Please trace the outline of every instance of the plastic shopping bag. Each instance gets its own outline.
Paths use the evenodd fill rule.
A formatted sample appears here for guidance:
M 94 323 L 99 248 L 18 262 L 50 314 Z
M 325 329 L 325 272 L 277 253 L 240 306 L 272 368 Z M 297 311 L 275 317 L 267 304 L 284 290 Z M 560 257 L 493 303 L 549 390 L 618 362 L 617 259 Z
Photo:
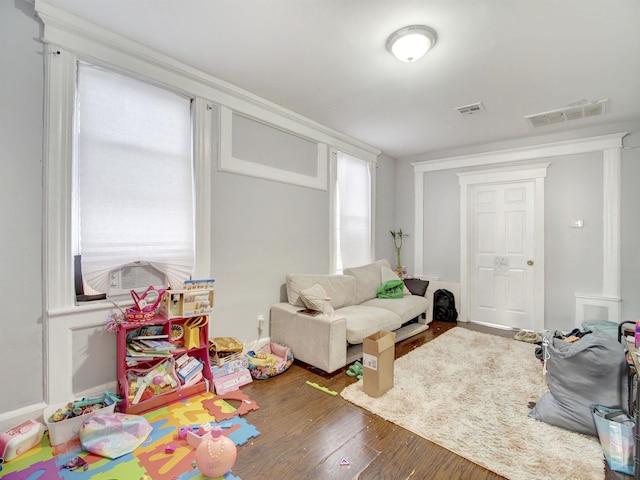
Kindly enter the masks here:
M 611 470 L 628 474 L 629 475 L 634 475 L 634 454 L 635 446 L 634 442 L 635 436 L 636 424 L 634 419 L 621 410 L 617 409 L 612 409 L 602 406 L 594 406 L 592 412 L 599 439 L 606 459 Z

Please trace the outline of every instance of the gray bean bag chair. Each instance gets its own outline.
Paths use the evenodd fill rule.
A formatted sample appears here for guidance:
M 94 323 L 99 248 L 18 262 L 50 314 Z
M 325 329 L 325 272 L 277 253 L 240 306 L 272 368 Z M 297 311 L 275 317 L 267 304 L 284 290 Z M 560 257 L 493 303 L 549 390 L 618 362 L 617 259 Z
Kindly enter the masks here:
M 591 411 L 594 405 L 599 405 L 626 410 L 627 392 L 627 371 L 628 367 L 625 357 L 624 348 L 612 335 L 599 331 L 584 336 L 573 344 L 553 337 L 553 332 L 544 332 L 543 337 L 543 350 L 547 342 L 546 351 L 547 381 L 549 389 L 540 399 L 528 415 L 546 423 L 589 435 L 597 435 Z

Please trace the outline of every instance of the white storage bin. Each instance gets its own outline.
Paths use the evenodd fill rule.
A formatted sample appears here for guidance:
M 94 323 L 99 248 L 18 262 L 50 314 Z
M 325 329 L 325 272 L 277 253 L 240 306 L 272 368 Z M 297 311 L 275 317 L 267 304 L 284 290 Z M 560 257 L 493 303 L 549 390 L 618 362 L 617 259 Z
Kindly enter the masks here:
M 49 431 L 50 443 L 55 446 L 69 441 L 78 438 L 80 430 L 84 421 L 92 416 L 109 413 L 113 413 L 115 409 L 115 403 L 113 404 L 86 414 L 56 422 L 51 421 L 51 416 L 59 409 L 67 406 L 70 402 L 64 402 L 55 405 L 51 405 L 45 409 L 43 415 L 45 424 Z

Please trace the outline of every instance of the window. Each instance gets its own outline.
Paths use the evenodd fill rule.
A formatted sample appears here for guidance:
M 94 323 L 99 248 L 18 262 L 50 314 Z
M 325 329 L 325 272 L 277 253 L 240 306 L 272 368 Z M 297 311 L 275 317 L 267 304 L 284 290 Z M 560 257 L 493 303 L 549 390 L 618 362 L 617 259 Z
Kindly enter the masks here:
M 372 209 L 373 163 L 358 158 L 338 151 L 336 155 L 336 161 L 333 206 L 333 271 L 339 273 L 345 268 L 353 267 L 370 263 L 373 257 L 372 230 Z
M 194 264 L 194 201 L 192 145 L 191 99 L 139 80 L 80 62 L 78 67 L 75 125 L 74 186 L 73 222 L 74 234 L 74 255 L 80 255 L 84 279 L 91 289 L 107 293 L 113 284 L 113 272 L 135 263 L 153 267 L 163 273 L 170 284 L 175 285 L 190 277 Z

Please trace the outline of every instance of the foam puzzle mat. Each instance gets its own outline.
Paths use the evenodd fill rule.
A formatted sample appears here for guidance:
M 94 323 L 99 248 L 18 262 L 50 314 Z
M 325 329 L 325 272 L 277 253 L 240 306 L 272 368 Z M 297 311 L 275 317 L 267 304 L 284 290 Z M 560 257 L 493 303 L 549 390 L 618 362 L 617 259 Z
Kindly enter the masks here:
M 195 449 L 188 445 L 187 441 L 178 437 L 178 428 L 206 423 L 222 427 L 224 434 L 239 446 L 260 434 L 256 428 L 234 412 L 239 409 L 210 393 L 205 393 L 165 406 L 142 415 L 146 418 L 153 427 L 151 434 L 134 452 L 113 460 L 84 451 L 77 439 L 54 447 L 50 446 L 48 434 L 44 435 L 40 444 L 27 452 L 2 466 L 0 477 L 4 480 L 93 480 L 130 479 L 153 480 L 159 479 L 184 480 L 202 480 L 206 479 L 195 465 Z M 76 457 L 80 457 L 87 465 L 87 470 L 80 468 L 71 471 L 63 466 Z M 218 421 L 204 405 L 218 404 L 219 418 L 225 418 Z M 241 480 L 230 472 L 220 479 L 229 480 Z M 166 453 L 167 447 L 175 447 L 173 453 Z

